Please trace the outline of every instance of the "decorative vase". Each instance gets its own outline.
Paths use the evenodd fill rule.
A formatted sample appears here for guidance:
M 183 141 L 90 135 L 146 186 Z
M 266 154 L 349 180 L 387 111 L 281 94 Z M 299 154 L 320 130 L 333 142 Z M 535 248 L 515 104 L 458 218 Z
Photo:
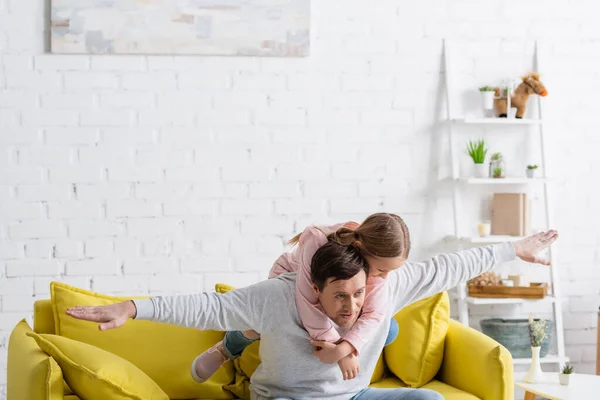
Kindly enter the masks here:
M 474 163 L 474 173 L 476 178 L 485 178 L 487 177 L 487 173 L 485 164 L 481 163 Z
M 524 381 L 530 383 L 537 383 L 542 381 L 543 377 L 543 372 L 541 368 L 540 361 L 540 351 L 541 347 L 531 347 L 532 353 L 532 360 L 530 368 L 524 378 Z
M 482 101 L 484 110 L 492 110 L 494 107 L 494 102 L 495 92 L 493 91 L 482 91 L 481 93 L 482 97 Z
M 559 376 L 559 382 L 561 385 L 565 385 L 565 386 L 569 385 L 569 380 L 570 374 L 566 374 L 560 373 Z

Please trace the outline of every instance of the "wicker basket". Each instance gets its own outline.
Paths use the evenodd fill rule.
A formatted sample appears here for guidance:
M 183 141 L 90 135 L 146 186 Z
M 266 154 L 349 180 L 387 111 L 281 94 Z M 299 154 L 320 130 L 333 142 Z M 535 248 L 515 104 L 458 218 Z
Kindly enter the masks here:
M 498 342 L 508 349 L 513 358 L 531 358 L 531 346 L 529 332 L 529 321 L 526 319 L 504 319 L 494 318 L 480 321 L 482 332 Z M 552 321 L 548 320 L 546 324 L 546 329 L 547 337 L 543 340 L 540 351 L 540 357 L 546 356 L 549 350 L 549 346 L 552 336 Z

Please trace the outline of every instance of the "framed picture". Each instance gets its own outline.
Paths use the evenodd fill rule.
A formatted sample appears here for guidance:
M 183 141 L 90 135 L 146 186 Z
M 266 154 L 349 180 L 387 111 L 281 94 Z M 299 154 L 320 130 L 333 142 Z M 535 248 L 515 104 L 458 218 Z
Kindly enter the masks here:
M 114 54 L 223 55 L 301 57 L 309 55 L 310 39 L 310 0 L 51 0 L 51 52 L 57 54 Z

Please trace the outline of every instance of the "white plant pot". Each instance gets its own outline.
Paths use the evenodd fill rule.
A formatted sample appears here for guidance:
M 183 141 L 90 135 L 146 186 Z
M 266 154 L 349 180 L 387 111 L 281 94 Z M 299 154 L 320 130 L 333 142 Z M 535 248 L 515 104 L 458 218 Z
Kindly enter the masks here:
M 561 385 L 565 385 L 565 386 L 569 385 L 569 380 L 570 374 L 566 374 L 560 373 L 559 376 L 559 382 Z
M 532 351 L 532 360 L 531 365 L 529 370 L 523 378 L 525 382 L 532 383 L 537 383 L 543 381 L 543 372 L 541 368 L 540 359 L 540 351 L 541 347 L 531 347 Z
M 491 91 L 482 91 L 484 92 L 480 92 L 482 97 L 482 103 L 484 110 L 490 110 L 494 108 L 494 102 L 495 92 Z
M 486 178 L 487 176 L 487 169 L 485 164 L 483 163 L 480 164 L 474 163 L 474 174 L 476 178 Z
M 526 174 L 528 178 L 534 178 L 535 174 L 535 170 L 533 169 L 526 169 Z

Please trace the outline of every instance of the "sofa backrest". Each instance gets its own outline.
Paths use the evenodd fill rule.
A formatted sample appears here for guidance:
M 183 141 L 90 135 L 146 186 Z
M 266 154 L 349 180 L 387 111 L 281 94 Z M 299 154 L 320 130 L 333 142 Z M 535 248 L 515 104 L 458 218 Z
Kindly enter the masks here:
M 34 306 L 34 330 L 36 333 L 40 333 L 55 334 L 55 324 L 52 307 L 51 300 L 47 299 L 35 301 Z

